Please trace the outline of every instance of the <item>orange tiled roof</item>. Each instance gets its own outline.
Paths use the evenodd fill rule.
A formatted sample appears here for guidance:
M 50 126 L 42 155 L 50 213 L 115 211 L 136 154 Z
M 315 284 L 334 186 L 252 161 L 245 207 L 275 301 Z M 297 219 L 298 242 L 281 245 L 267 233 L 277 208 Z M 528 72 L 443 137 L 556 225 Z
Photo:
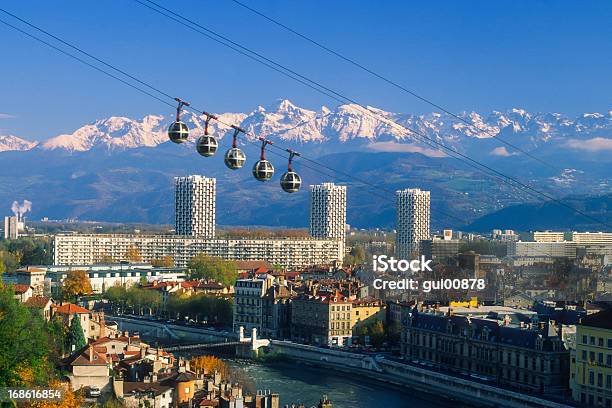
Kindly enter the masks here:
M 91 311 L 80 306 L 70 303 L 66 303 L 66 304 L 55 306 L 55 309 L 56 313 L 73 315 L 71 314 L 79 314 L 92 313 Z

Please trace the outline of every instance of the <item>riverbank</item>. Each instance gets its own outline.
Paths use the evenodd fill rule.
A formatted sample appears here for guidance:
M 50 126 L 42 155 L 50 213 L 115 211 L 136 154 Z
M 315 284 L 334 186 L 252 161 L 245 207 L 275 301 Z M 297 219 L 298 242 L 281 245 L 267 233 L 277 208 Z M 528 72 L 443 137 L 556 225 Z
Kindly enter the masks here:
M 380 382 L 356 374 L 352 375 L 334 370 L 288 361 L 280 361 L 261 363 L 246 360 L 228 359 L 229 364 L 243 370 L 254 382 L 258 389 L 267 389 L 280 394 L 281 406 L 286 404 L 303 402 L 307 407 L 316 406 L 322 395 L 326 395 L 333 403 L 334 408 L 370 408 L 374 407 L 423 408 L 465 408 L 467 405 L 461 405 L 429 395 L 420 395 L 412 390 L 406 388 Z

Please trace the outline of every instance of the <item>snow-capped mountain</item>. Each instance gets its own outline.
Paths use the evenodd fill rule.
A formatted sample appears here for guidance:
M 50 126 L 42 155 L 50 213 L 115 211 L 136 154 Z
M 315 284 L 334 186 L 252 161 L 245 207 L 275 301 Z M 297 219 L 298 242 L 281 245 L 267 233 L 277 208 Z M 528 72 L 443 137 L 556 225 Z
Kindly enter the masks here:
M 37 144 L 36 142 L 32 142 L 15 136 L 9 135 L 0 135 L 0 152 L 11 151 L 25 151 L 34 148 Z
M 573 119 L 557 113 L 530 113 L 522 109 L 511 109 L 503 112 L 495 111 L 485 115 L 475 112 L 461 112 L 462 121 L 448 114 L 435 112 L 419 115 L 388 112 L 374 107 L 363 108 L 357 105 L 341 105 L 333 109 L 324 106 L 316 111 L 300 107 L 285 99 L 265 107 L 259 106 L 250 113 L 228 113 L 218 114 L 220 121 L 211 121 L 210 132 L 221 138 L 232 133 L 226 125 L 235 124 L 255 135 L 301 145 L 303 149 L 322 147 L 329 151 L 349 150 L 354 147 L 381 150 L 409 151 L 410 145 L 421 152 L 431 151 L 431 142 L 425 142 L 424 137 L 460 150 L 484 152 L 489 155 L 508 156 L 518 154 L 505 146 L 484 144 L 483 140 L 499 137 L 529 151 L 547 146 L 568 150 L 581 150 L 594 153 L 612 150 L 612 111 L 605 113 L 587 113 Z M 100 148 L 110 151 L 155 146 L 167 142 L 166 130 L 172 120 L 173 116 L 149 115 L 141 119 L 132 119 L 124 117 L 110 117 L 86 125 L 69 134 L 58 135 L 40 143 L 31 142 L 12 136 L 0 136 L 0 151 L 37 149 L 82 152 Z M 185 112 L 182 118 L 190 127 L 190 136 L 193 141 L 204 132 L 204 116 Z

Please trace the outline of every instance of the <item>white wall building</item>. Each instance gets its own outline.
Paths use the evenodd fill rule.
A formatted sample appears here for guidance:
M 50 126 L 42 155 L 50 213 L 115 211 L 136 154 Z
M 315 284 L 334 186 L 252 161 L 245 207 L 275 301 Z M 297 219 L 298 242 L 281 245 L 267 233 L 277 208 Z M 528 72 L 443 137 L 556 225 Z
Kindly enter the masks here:
M 346 232 L 346 186 L 340 186 L 333 183 L 325 183 L 317 185 L 310 185 L 310 235 L 315 238 L 336 238 L 341 240 L 342 246 L 341 250 L 343 255 Z
M 59 234 L 54 237 L 54 264 L 59 265 L 90 265 L 102 262 L 109 257 L 117 261 L 128 259 L 128 250 L 137 250 L 145 263 L 168 256 L 172 257 L 176 267 L 185 267 L 194 256 L 202 253 L 231 260 L 263 260 L 291 269 L 320 264 L 326 264 L 343 258 L 343 245 L 339 239 L 286 238 L 280 239 L 211 239 L 200 237 L 172 235 L 110 234 Z
M 209 238 L 214 238 L 215 234 L 215 211 L 216 189 L 216 179 L 197 175 L 190 175 L 192 176 L 175 177 L 175 229 L 177 235 L 194 236 Z
M 559 242 L 531 242 L 517 241 L 517 242 L 508 242 L 508 256 L 525 257 L 559 257 L 576 258 L 576 243 L 571 241 Z
M 533 234 L 533 240 L 537 242 L 562 242 L 566 240 L 564 232 L 544 231 L 535 231 Z
M 396 254 L 399 259 L 411 259 L 415 258 L 419 255 L 421 241 L 430 239 L 430 192 L 422 190 L 418 189 L 406 189 L 396 191 Z

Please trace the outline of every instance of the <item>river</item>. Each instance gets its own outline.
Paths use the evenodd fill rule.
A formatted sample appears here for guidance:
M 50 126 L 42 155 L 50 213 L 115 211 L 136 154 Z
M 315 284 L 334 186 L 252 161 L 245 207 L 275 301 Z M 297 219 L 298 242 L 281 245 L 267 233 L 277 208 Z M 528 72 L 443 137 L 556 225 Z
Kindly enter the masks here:
M 304 403 L 307 408 L 317 405 L 322 395 L 326 395 L 333 404 L 333 408 L 452 408 L 458 408 L 459 404 L 437 399 L 432 396 L 419 396 L 419 391 L 408 389 L 403 390 L 364 378 L 350 377 L 344 373 L 307 366 L 300 363 L 282 362 L 266 364 L 262 364 L 249 361 L 232 359 L 227 361 L 231 366 L 241 368 L 254 383 L 258 390 L 269 390 L 280 395 L 281 406 L 292 403 Z

